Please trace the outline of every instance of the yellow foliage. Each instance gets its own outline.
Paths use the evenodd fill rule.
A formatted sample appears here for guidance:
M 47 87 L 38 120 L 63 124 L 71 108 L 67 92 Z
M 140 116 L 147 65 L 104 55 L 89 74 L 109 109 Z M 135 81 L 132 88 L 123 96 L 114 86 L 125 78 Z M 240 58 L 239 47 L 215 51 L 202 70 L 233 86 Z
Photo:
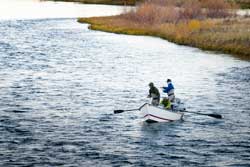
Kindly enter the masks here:
M 201 25 L 200 21 L 196 20 L 190 20 L 188 23 L 188 28 L 191 32 L 195 31 L 199 31 L 201 27 Z
M 180 39 L 184 37 L 187 37 L 190 33 L 191 32 L 188 27 L 187 23 L 185 23 L 181 22 L 177 24 L 175 28 L 175 34 L 177 39 Z
M 201 29 L 210 29 L 214 27 L 215 27 L 216 23 L 216 21 L 212 20 L 205 20 L 201 22 Z

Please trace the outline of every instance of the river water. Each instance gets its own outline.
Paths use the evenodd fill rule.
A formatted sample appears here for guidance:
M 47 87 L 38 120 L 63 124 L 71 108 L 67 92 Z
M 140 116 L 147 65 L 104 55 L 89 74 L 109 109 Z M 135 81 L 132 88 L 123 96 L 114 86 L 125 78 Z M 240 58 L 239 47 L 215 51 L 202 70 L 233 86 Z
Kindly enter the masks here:
M 38 18 L 27 18 L 13 14 L 14 17 L 0 19 L 0 166 L 107 166 L 250 166 L 250 63 L 228 55 L 206 52 L 194 48 L 176 45 L 160 39 L 151 37 L 119 35 L 114 34 L 88 30 L 88 25 L 76 23 L 76 19 L 66 17 L 65 9 L 63 19 L 49 14 L 49 19 L 37 10 L 30 11 Z M 152 81 L 159 87 L 164 85 L 167 78 L 171 78 L 175 84 L 177 96 L 185 101 L 188 110 L 205 113 L 217 113 L 223 115 L 223 119 L 219 120 L 209 117 L 185 113 L 184 121 L 169 123 L 163 123 L 149 124 L 143 123 L 139 112 L 126 112 L 114 115 L 112 110 L 137 108 L 147 101 L 148 83 Z M 87 5 L 86 7 L 96 9 L 91 13 L 87 12 L 86 16 L 95 15 L 97 10 L 100 16 L 106 14 L 107 10 L 113 14 L 120 10 L 120 7 L 97 5 Z M 63 6 L 68 4 L 46 2 L 57 10 L 56 5 Z M 84 11 L 80 10 L 81 16 L 85 16 Z M 33 4 L 38 5 L 39 1 Z M 85 5 L 80 8 L 84 9 Z

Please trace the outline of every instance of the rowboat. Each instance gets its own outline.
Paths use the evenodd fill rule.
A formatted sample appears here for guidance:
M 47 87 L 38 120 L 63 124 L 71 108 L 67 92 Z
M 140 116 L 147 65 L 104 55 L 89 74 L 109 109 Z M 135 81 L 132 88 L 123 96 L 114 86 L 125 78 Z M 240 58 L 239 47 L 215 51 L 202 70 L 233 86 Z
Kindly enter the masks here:
M 158 122 L 171 122 L 175 121 L 180 120 L 182 119 L 184 114 L 181 112 L 177 111 L 167 110 L 163 108 L 156 106 L 150 105 L 152 104 L 145 103 L 144 105 L 140 107 L 140 112 L 141 110 L 144 121 L 149 123 Z
M 223 118 L 222 115 L 218 114 L 209 114 L 197 112 L 190 111 L 186 111 L 186 109 L 184 105 L 185 104 L 181 102 L 181 100 L 176 98 L 174 102 L 172 103 L 171 104 L 171 109 L 165 109 L 164 106 L 161 105 L 155 106 L 151 104 L 147 103 L 143 104 L 140 108 L 125 110 L 114 110 L 114 114 L 117 114 L 122 113 L 126 111 L 135 111 L 139 110 L 142 113 L 144 121 L 151 123 L 156 122 L 170 122 L 180 120 L 182 119 L 184 114 L 183 112 L 186 112 L 199 115 L 208 116 L 218 119 L 222 119 Z
M 151 123 L 156 122 L 171 122 L 175 121 L 180 120 L 182 119 L 184 114 L 178 109 L 177 108 L 174 110 L 167 110 L 162 107 L 164 106 L 154 106 L 150 104 L 146 103 L 139 108 L 139 109 L 142 113 L 143 118 L 145 122 Z

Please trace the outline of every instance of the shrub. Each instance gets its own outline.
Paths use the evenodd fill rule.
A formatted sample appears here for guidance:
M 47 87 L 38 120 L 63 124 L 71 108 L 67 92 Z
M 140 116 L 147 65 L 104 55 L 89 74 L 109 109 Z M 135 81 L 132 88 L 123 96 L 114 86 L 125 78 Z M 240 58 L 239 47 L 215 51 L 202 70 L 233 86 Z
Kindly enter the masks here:
M 150 23 L 148 24 L 155 22 L 157 18 L 157 9 L 160 8 L 156 5 L 152 3 L 147 2 L 142 4 L 141 4 L 134 10 L 132 10 L 127 13 L 123 15 L 124 18 L 141 23 Z
M 200 20 L 208 18 L 222 18 L 230 16 L 233 16 L 232 10 L 232 6 L 227 2 L 223 0 L 149 0 L 143 3 L 142 3 L 136 7 L 136 9 L 130 11 L 123 15 L 124 18 L 143 24 L 150 24 L 148 25 L 165 23 L 167 22 L 176 23 L 180 21 L 186 21 L 194 19 L 198 19 Z
M 201 5 L 199 1 L 195 0 L 188 0 L 184 2 L 182 7 L 181 14 L 181 18 L 185 20 L 187 19 L 202 18 L 202 14 Z
M 205 12 L 207 16 L 207 17 L 214 18 L 219 18 L 226 17 L 231 15 L 230 13 L 231 5 L 227 2 L 224 0 L 201 0 L 201 4 L 204 9 L 206 9 Z

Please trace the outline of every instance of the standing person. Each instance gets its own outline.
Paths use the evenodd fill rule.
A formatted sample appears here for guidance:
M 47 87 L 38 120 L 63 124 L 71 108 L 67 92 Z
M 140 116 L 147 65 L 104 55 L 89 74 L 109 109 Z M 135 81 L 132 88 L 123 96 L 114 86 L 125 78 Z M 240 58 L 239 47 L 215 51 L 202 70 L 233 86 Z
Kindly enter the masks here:
M 171 102 L 174 102 L 175 98 L 174 89 L 174 87 L 172 83 L 171 79 L 167 79 L 167 87 L 161 87 L 163 88 L 163 92 L 168 94 L 168 97 Z
M 148 97 L 151 98 L 152 98 L 152 105 L 156 105 L 155 106 L 159 105 L 160 99 L 160 95 L 159 90 L 155 87 L 153 83 L 151 83 L 153 82 L 149 83 L 149 86 L 150 88 Z

